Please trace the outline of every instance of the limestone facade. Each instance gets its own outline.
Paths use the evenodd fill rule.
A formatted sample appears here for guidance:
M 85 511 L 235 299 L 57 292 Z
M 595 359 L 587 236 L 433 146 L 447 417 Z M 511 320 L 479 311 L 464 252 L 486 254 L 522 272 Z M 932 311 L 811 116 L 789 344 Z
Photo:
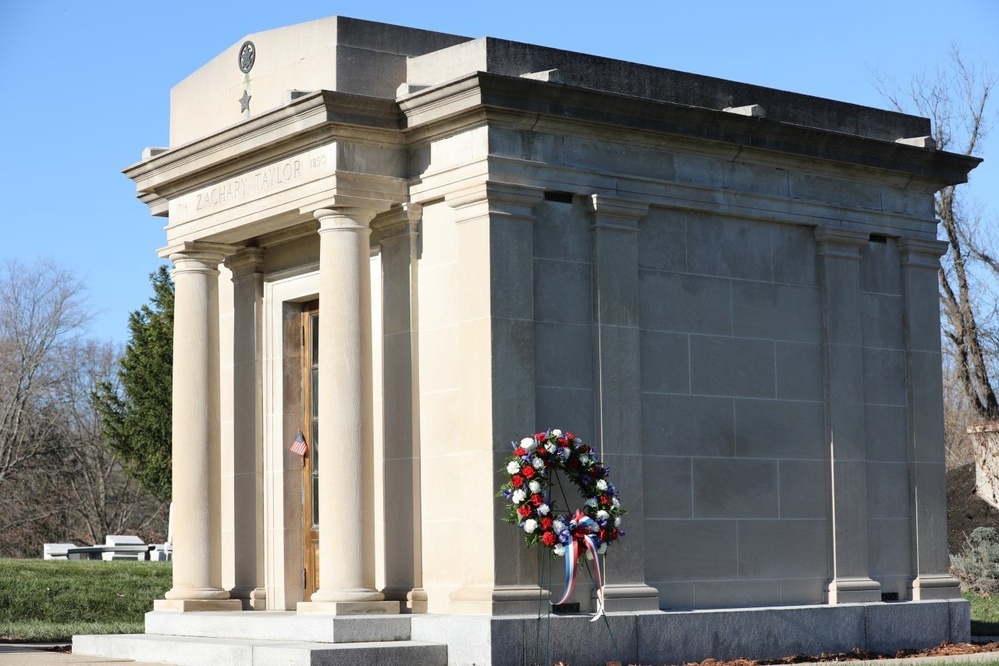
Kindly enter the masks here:
M 964 179 L 977 160 L 933 150 L 925 119 L 700 76 L 489 38 L 474 39 L 337 17 L 251 35 L 252 68 L 237 43 L 172 89 L 170 147 L 150 149 L 126 173 L 154 215 L 167 218 L 164 256 L 174 262 L 176 293 L 174 406 L 175 582 L 160 609 L 263 608 L 334 614 L 398 612 L 489 615 L 537 612 L 540 589 L 538 563 L 496 497 L 510 441 L 545 427 L 572 429 L 602 453 L 628 512 L 624 538 L 607 554 L 608 610 L 696 609 L 958 598 L 958 585 L 948 572 L 936 267 L 943 248 L 936 240 L 933 192 Z M 301 429 L 312 398 L 318 415 L 318 551 L 309 559 L 303 459 L 288 448 Z M 318 300 L 318 384 L 308 393 L 303 307 Z M 310 596 L 302 573 L 317 561 L 320 585 Z M 590 609 L 590 590 L 578 590 L 575 601 Z

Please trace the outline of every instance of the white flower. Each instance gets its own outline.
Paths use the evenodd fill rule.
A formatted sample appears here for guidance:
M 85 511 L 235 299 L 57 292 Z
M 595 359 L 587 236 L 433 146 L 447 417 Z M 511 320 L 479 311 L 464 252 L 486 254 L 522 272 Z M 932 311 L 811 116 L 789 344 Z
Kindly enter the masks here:
M 596 517 L 598 521 L 605 520 L 609 518 L 609 514 L 606 510 L 601 510 L 597 512 Z
M 535 468 L 539 470 L 543 468 L 544 466 L 544 460 L 540 458 L 536 458 L 532 460 L 532 464 Z
M 535 480 L 533 480 L 528 483 L 529 488 L 532 493 L 536 493 L 540 492 L 541 488 L 541 484 Z
M 552 436 L 556 438 L 561 437 L 563 434 L 561 430 L 559 429 L 553 429 L 551 432 Z
M 527 496 L 525 491 L 522 489 L 517 489 L 513 491 L 511 497 L 511 501 L 515 504 L 520 504 L 525 501 Z
M 584 464 L 588 463 L 590 459 L 589 455 L 584 453 L 579 456 L 579 459 L 580 463 Z
M 566 527 L 564 523 L 558 519 L 553 522 L 552 529 L 557 533 L 563 531 Z
M 538 525 L 537 521 L 533 519 L 529 519 L 524 521 L 523 526 L 524 531 L 528 533 L 533 533 L 536 529 Z
M 589 507 L 594 508 L 597 506 L 597 500 L 594 498 L 590 498 L 585 501 L 585 505 Z
M 563 556 L 565 552 L 565 547 L 562 543 L 558 543 L 553 547 L 553 551 L 556 556 Z
M 602 555 L 606 553 L 607 547 L 607 546 L 606 542 L 602 542 L 604 543 L 601 543 L 597 550 L 598 554 Z
M 621 519 L 620 517 L 616 517 L 614 520 L 614 525 L 615 527 L 619 527 L 621 524 Z
M 543 503 L 537 507 L 537 510 L 540 515 L 547 515 L 550 511 L 549 505 Z
M 550 453 L 554 452 L 556 448 L 556 444 L 550 441 L 546 443 L 544 447 L 546 451 Z
M 521 466 L 519 462 L 512 459 L 508 464 L 506 468 L 507 472 L 511 475 L 517 474 L 520 470 Z
M 612 498 L 612 503 L 614 507 L 619 507 L 620 505 L 620 503 L 617 497 L 613 497 L 615 498 Z
M 608 486 L 607 482 L 603 479 L 600 479 L 596 481 L 596 485 L 597 489 L 602 491 L 606 490 Z
M 524 448 L 527 452 L 531 452 L 536 448 L 537 444 L 533 437 L 526 437 L 521 440 L 520 444 L 521 448 Z

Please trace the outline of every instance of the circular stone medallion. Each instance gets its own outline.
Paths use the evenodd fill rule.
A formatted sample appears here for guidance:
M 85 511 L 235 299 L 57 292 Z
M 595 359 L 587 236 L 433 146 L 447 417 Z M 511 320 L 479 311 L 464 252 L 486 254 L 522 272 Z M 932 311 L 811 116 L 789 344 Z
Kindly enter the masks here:
M 249 73 L 254 64 L 256 51 L 254 44 L 250 41 L 243 42 L 243 44 L 239 52 L 239 68 L 244 73 Z

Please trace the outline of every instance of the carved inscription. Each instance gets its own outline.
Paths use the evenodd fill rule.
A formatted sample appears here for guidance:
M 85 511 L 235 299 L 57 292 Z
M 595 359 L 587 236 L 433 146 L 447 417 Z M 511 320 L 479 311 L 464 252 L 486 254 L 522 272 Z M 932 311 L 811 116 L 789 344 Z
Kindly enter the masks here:
M 211 214 L 244 203 L 332 174 L 334 170 L 334 146 L 327 146 L 218 183 L 183 196 L 170 202 L 170 216 L 172 224 Z

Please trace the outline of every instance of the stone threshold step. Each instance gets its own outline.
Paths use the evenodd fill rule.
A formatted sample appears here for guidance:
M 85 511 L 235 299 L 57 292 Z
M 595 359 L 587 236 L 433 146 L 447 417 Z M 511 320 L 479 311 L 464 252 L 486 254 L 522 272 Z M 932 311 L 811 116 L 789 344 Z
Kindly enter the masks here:
M 293 611 L 250 611 L 187 613 L 164 611 L 152 611 L 145 615 L 145 634 L 152 634 L 233 639 L 256 639 L 285 641 L 292 637 L 297 640 L 306 642 L 345 643 L 392 641 L 403 641 L 411 639 L 411 618 L 407 615 L 365 616 L 331 616 L 299 614 Z
M 409 641 L 336 643 L 297 641 L 289 637 L 282 641 L 273 640 L 233 639 L 141 634 L 123 635 L 83 635 L 73 637 L 73 654 L 170 664 L 177 666 L 447 666 L 447 645 Z

